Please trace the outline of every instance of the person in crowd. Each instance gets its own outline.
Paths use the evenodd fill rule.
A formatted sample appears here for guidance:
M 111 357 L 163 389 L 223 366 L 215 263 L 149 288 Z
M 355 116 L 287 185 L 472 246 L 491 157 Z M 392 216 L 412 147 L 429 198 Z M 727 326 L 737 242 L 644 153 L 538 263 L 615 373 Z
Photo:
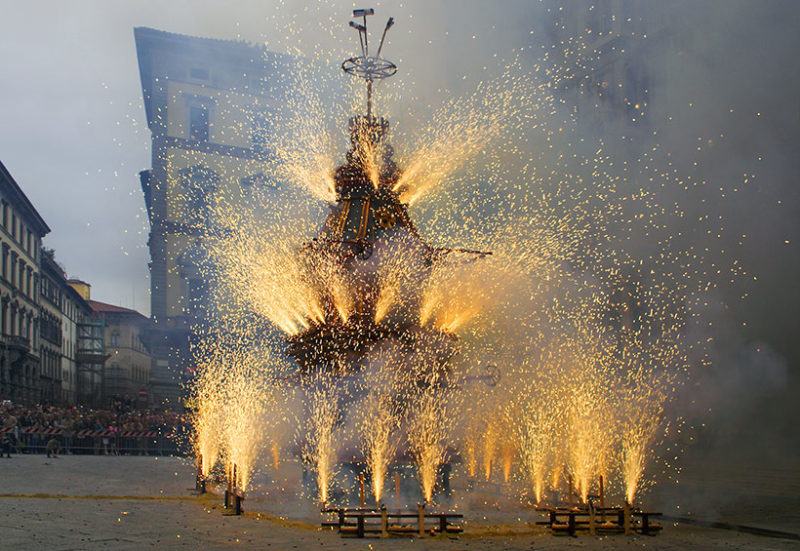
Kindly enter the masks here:
M 6 458 L 11 458 L 11 450 L 12 446 L 11 442 L 11 438 L 8 433 L 3 433 L 0 437 L 0 457 L 1 459 L 5 453 Z
M 47 443 L 46 446 L 47 458 L 58 458 L 58 452 L 60 447 L 60 443 L 56 437 L 52 437 Z
M 100 453 L 118 454 L 117 441 L 122 431 L 154 431 L 160 436 L 185 433 L 189 424 L 189 415 L 170 411 L 158 411 L 146 409 L 134 409 L 117 402 L 114 409 L 94 409 L 81 406 L 59 407 L 48 405 L 22 406 L 3 399 L 0 403 L 0 427 L 7 429 L 2 432 L 10 441 L 9 448 L 3 447 L 4 451 L 14 449 L 19 436 L 23 437 L 19 444 L 33 453 L 47 451 L 48 440 L 42 438 L 47 429 L 56 429 L 61 431 L 57 437 L 66 439 L 59 443 L 59 449 L 69 452 L 65 442 L 71 447 L 77 444 L 73 440 L 81 430 L 110 430 L 116 435 L 112 438 L 106 437 L 107 442 L 104 446 L 100 437 L 95 440 Z

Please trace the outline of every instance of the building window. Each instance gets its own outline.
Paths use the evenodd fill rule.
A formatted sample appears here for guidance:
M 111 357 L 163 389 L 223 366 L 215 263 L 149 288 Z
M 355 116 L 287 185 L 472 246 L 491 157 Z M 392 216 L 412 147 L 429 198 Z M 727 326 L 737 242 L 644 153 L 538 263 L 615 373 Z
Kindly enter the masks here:
M 9 206 L 7 202 L 3 200 L 2 203 L 2 224 L 5 229 L 8 230 L 9 216 Z
M 39 333 L 41 337 L 54 344 L 59 346 L 63 343 L 62 326 L 60 319 L 47 312 L 43 311 L 39 323 Z
M 12 234 L 12 238 L 16 240 L 17 236 L 17 220 L 16 215 L 12 214 L 12 218 L 11 219 L 12 223 L 11 234 Z
M 194 104 L 189 106 L 189 139 L 196 140 L 203 142 L 207 142 L 209 138 L 209 114 L 207 106 L 200 104 Z
M 120 333 L 117 331 L 112 331 L 110 339 L 110 343 L 112 347 L 119 347 L 120 345 Z
M 9 269 L 9 276 L 8 278 L 13 288 L 16 286 L 16 277 L 17 255 L 15 252 L 11 252 L 11 261 Z

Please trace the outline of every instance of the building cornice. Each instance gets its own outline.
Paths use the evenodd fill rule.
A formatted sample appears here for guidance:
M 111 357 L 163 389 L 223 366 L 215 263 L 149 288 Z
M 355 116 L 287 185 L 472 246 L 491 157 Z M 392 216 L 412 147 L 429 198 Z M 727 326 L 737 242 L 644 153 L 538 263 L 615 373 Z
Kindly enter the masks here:
M 265 162 L 277 162 L 278 158 L 272 150 L 256 151 L 250 148 L 228 145 L 212 142 L 194 140 L 173 136 L 162 136 L 158 141 L 162 147 L 171 147 L 183 150 L 189 152 L 199 152 L 207 154 L 213 154 L 241 159 Z
M 0 185 L 2 185 L 2 190 L 20 211 L 26 215 L 28 223 L 40 238 L 46 235 L 51 231 L 49 227 L 30 201 L 2 162 L 0 162 Z

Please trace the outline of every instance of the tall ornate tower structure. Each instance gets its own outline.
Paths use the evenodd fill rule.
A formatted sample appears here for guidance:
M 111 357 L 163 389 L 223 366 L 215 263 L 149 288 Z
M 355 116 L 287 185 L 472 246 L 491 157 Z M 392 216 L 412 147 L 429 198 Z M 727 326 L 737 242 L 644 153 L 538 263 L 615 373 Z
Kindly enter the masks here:
M 197 267 L 204 255 L 203 236 L 219 222 L 214 219 L 212 205 L 220 196 L 232 201 L 245 200 L 257 187 L 277 185 L 264 171 L 271 158 L 271 124 L 284 105 L 291 57 L 273 53 L 247 43 L 194 37 L 137 27 L 134 31 L 147 123 L 152 135 L 152 167 L 139 173 L 151 229 L 149 237 L 151 289 L 151 312 L 155 329 L 148 342 L 154 355 L 151 378 L 155 402 L 173 406 L 179 395 L 179 386 L 191 368 L 189 349 L 191 326 L 201 318 L 206 289 Z
M 373 351 L 391 348 L 398 352 L 397 368 L 411 372 L 425 362 L 419 376 L 446 374 L 449 360 L 457 353 L 457 337 L 443 328 L 437 327 L 421 314 L 423 298 L 419 291 L 430 279 L 435 268 L 445 271 L 464 261 L 472 261 L 492 253 L 435 247 L 426 242 L 415 226 L 398 190 L 402 169 L 395 164 L 389 138 L 389 120 L 373 115 L 373 83 L 396 74 L 396 64 L 380 56 L 387 31 L 395 24 L 392 17 L 387 21 L 375 54 L 370 54 L 366 18 L 375 12 L 371 9 L 356 9 L 352 14 L 364 23 L 351 22 L 350 26 L 358 31 L 361 54 L 345 60 L 341 66 L 345 72 L 362 80 L 366 86 L 366 110 L 349 120 L 350 148 L 343 163 L 333 173 L 336 197 L 321 231 L 301 252 L 305 265 L 312 266 L 308 279 L 323 281 L 333 273 L 344 282 L 340 285 L 331 285 L 324 295 L 323 315 L 305 330 L 288 338 L 289 352 L 303 371 L 326 370 L 346 374 L 366 366 Z

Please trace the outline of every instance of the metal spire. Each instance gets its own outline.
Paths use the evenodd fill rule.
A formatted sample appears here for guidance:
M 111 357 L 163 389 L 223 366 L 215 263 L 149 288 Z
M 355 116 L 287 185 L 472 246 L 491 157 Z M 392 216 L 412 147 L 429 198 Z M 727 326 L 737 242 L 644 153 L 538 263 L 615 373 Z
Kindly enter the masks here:
M 366 17 L 374 14 L 374 9 L 357 9 L 353 11 L 353 17 L 363 17 L 363 25 L 350 20 L 349 25 L 358 31 L 362 55 L 345 60 L 342 64 L 342 69 L 347 73 L 365 80 L 367 85 L 367 120 L 372 118 L 372 81 L 393 76 L 397 70 L 396 64 L 380 57 L 387 31 L 394 25 L 394 20 L 391 16 L 386 24 L 375 56 L 369 56 L 369 49 Z

